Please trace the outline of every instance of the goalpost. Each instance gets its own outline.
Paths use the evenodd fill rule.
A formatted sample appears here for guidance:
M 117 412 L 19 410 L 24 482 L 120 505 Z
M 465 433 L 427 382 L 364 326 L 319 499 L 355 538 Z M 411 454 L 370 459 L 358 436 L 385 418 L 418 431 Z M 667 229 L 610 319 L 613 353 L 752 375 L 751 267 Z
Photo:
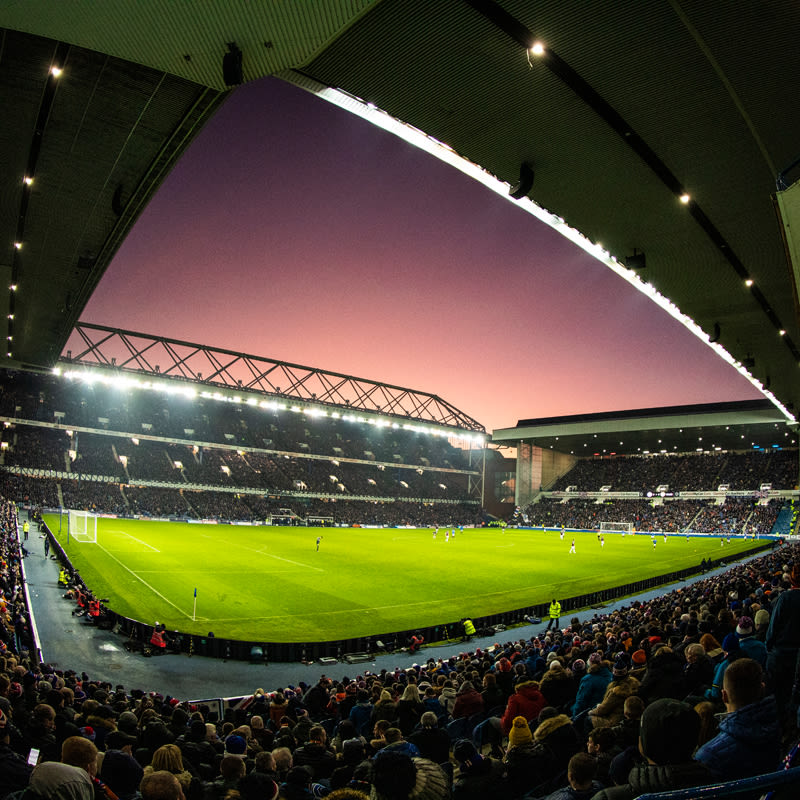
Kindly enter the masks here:
M 634 534 L 634 524 L 631 522 L 600 522 L 600 532 L 620 532 L 628 534 Z
M 87 543 L 97 543 L 97 515 L 91 513 L 87 511 L 69 509 L 68 512 L 68 535 L 76 541 Z

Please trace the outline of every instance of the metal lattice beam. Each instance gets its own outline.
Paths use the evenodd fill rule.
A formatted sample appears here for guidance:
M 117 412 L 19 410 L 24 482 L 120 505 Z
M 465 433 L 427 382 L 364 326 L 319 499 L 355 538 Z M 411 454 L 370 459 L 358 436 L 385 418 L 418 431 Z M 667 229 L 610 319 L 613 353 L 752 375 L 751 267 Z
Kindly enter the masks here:
M 134 374 L 188 381 L 209 386 L 256 393 L 293 400 L 333 406 L 430 423 L 484 434 L 485 428 L 478 422 L 436 395 L 370 380 L 277 360 L 99 325 L 78 322 L 59 361 L 62 367 L 80 366 L 113 369 L 121 374 Z

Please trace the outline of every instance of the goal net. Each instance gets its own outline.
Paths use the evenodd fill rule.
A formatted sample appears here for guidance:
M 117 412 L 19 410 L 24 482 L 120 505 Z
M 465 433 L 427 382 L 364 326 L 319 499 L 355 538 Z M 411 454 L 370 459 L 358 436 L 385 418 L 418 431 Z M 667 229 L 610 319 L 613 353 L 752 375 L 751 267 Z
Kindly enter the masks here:
M 599 530 L 602 532 L 611 532 L 634 533 L 634 524 L 631 522 L 601 522 Z
M 80 542 L 93 543 L 97 543 L 97 516 L 86 511 L 74 510 L 68 510 L 68 528 L 69 536 L 76 541 Z

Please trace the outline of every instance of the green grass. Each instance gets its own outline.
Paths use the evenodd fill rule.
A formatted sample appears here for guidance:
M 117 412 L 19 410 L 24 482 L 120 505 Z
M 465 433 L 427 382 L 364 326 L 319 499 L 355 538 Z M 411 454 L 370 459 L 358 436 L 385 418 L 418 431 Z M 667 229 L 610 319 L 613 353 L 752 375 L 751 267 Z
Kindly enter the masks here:
M 599 590 L 698 564 L 703 557 L 730 557 L 753 546 L 738 539 L 722 547 L 718 538 L 671 536 L 666 545 L 660 537 L 654 551 L 649 535 L 624 536 L 607 534 L 602 550 L 594 533 L 576 534 L 577 554 L 568 555 L 571 533 L 561 542 L 557 532 L 486 529 L 467 530 L 446 544 L 443 530 L 434 542 L 431 529 L 385 529 L 260 527 L 98 519 L 98 544 L 66 542 L 66 530 L 59 532 L 58 515 L 45 519 L 88 586 L 116 612 L 152 624 L 157 620 L 171 629 L 251 641 L 296 642 L 327 641 L 452 622 L 464 616 L 476 617 Z M 197 621 L 192 620 L 194 587 L 197 591 Z M 318 534 L 323 536 L 319 553 L 314 548 Z

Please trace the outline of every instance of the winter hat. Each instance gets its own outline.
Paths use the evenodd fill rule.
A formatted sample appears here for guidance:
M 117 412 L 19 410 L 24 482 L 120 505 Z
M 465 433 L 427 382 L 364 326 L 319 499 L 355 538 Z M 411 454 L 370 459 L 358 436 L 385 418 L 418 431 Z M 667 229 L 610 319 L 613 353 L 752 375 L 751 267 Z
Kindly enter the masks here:
M 691 706 L 683 702 L 667 698 L 654 700 L 644 711 L 641 719 L 640 736 L 640 748 L 642 753 L 658 765 L 677 764 L 689 761 L 697 745 L 701 724 L 700 717 Z
M 767 625 L 769 622 L 770 617 L 769 613 L 766 609 L 762 608 L 755 614 L 755 626 L 758 628 Z
M 557 652 L 553 651 L 552 651 L 548 653 L 546 661 L 548 662 L 548 664 L 557 658 L 558 656 Z
M 738 621 L 736 632 L 737 636 L 742 637 L 748 636 L 753 634 L 753 621 L 751 617 L 747 616 L 741 616 Z
M 513 721 L 512 727 L 509 733 L 509 745 L 516 746 L 531 743 L 533 739 L 527 720 L 522 716 L 516 716 Z
M 571 667 L 573 674 L 583 674 L 586 669 L 586 662 L 582 659 L 577 659 L 573 661 Z
M 627 655 L 621 652 L 617 657 L 614 663 L 612 673 L 615 678 L 622 678 L 627 676 L 630 665 L 630 661 Z
M 128 735 L 122 731 L 117 730 L 107 733 L 105 740 L 105 745 L 108 750 L 119 750 L 128 745 L 132 747 L 137 745 L 138 741 L 136 737 Z
M 240 758 L 246 758 L 247 751 L 247 747 L 245 739 L 238 735 L 229 735 L 225 740 L 224 744 L 225 748 L 225 756 L 229 755 L 236 756 Z
M 740 651 L 740 645 L 736 634 L 730 633 L 724 637 L 722 644 L 722 649 L 727 653 Z
M 96 735 L 94 729 L 90 726 L 80 727 L 80 732 L 81 736 L 90 740 L 90 741 L 94 741 Z
M 453 748 L 453 754 L 461 769 L 478 763 L 482 761 L 482 757 L 476 749 L 472 741 L 468 739 L 460 739 L 455 744 Z
M 122 712 L 117 722 L 118 729 L 121 730 L 130 735 L 135 735 L 137 731 L 138 721 L 135 714 L 130 711 Z
M 647 660 L 645 650 L 639 649 L 633 653 L 631 658 L 634 665 L 639 666 L 645 665 Z
M 143 777 L 143 769 L 133 757 L 115 748 L 106 752 L 103 758 L 100 777 L 117 796 L 130 796 L 136 792 Z

